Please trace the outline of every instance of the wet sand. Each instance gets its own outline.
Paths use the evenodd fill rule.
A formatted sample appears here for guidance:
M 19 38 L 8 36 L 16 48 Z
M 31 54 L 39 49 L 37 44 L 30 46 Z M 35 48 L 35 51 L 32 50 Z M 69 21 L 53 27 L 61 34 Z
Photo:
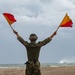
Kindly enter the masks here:
M 68 66 L 66 67 L 41 67 L 41 72 L 42 74 L 40 75 L 75 75 L 75 66 Z M 0 75 L 25 75 L 25 68 L 18 68 L 20 67 L 15 68 L 11 67 L 13 68 L 0 68 Z

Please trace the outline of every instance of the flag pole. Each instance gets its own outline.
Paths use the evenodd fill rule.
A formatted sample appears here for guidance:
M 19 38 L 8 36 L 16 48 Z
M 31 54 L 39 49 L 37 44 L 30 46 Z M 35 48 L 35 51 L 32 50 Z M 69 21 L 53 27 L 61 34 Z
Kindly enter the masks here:
M 56 30 L 56 32 L 57 32 L 60 26 L 60 24 Z
M 11 29 L 14 30 L 12 26 L 10 24 Z
M 56 30 L 57 32 L 59 28 L 62 22 L 61 22 L 57 29 Z M 68 14 L 67 12 L 65 16 Z M 65 17 L 64 17 L 62 21 L 63 21 Z

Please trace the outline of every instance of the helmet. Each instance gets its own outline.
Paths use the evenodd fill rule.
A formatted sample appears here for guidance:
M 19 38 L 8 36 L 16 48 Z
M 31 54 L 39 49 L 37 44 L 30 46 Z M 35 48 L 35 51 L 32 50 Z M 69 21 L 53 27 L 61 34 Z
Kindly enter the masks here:
M 32 33 L 29 37 L 30 40 L 32 41 L 36 41 L 38 38 L 36 34 Z

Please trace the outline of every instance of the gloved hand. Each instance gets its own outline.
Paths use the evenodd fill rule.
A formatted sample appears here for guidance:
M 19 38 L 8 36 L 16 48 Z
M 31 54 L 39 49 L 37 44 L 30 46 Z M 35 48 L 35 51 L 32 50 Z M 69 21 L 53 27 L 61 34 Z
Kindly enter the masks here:
M 16 35 L 18 38 L 19 35 L 17 31 L 13 29 L 13 31 Z
M 16 34 L 18 34 L 18 32 L 13 29 L 13 32 Z

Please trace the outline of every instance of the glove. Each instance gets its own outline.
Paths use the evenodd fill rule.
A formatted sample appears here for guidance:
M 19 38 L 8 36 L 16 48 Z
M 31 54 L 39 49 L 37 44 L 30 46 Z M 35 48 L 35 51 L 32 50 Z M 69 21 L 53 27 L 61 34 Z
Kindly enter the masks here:
M 18 34 L 18 32 L 14 30 L 12 31 L 16 34 Z

